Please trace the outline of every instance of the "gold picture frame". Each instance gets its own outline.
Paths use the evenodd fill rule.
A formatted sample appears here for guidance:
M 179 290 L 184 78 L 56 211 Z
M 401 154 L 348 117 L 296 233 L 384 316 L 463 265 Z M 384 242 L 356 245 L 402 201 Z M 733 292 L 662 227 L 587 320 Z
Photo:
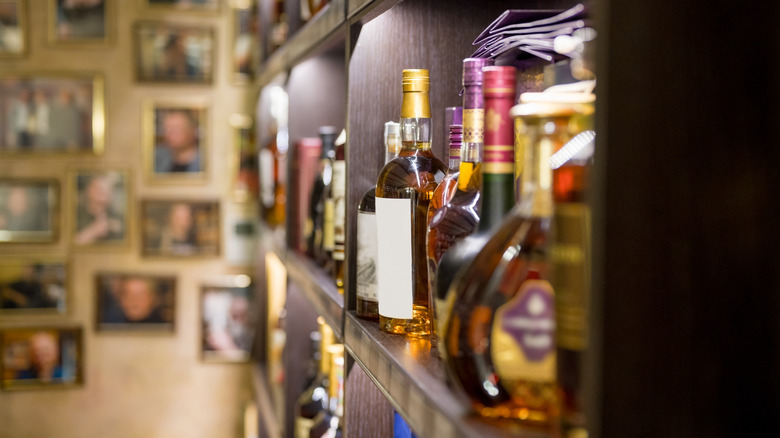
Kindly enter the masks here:
M 62 315 L 68 312 L 70 293 L 70 267 L 65 257 L 16 255 L 0 257 L 0 315 L 7 317 L 17 316 L 27 318 L 37 315 L 47 316 L 56 315 Z
M 105 167 L 71 169 L 68 174 L 69 196 L 72 203 L 68 216 L 68 230 L 71 242 L 75 247 L 95 249 L 105 248 L 110 249 L 129 247 L 133 225 L 132 181 L 130 171 L 126 169 Z
M 217 46 L 216 31 L 213 26 L 194 24 L 184 24 L 156 21 L 139 21 L 133 26 L 134 52 L 137 82 L 142 83 L 201 85 L 210 85 L 214 80 L 217 61 Z
M 254 79 L 263 56 L 262 47 L 262 39 L 260 35 L 259 8 L 255 0 L 231 0 L 231 53 L 231 68 L 233 84 L 244 85 L 251 84 Z
M 250 116 L 242 114 L 233 114 L 228 118 L 233 131 L 233 151 L 231 155 L 231 187 L 232 197 L 235 202 L 243 203 L 257 200 L 259 196 L 259 179 L 258 150 L 253 120 Z
M 95 274 L 95 325 L 97 331 L 134 331 L 171 333 L 175 332 L 177 291 L 177 278 L 174 274 L 99 272 Z
M 114 30 L 115 2 L 118 0 L 100 0 L 93 4 L 81 4 L 77 2 L 66 5 L 63 0 L 47 0 L 49 5 L 48 36 L 49 44 L 61 47 L 83 47 L 96 48 L 109 46 L 112 41 L 112 37 Z
M 4 390 L 61 389 L 83 386 L 83 366 L 84 362 L 83 333 L 82 327 L 64 326 L 37 326 L 31 327 L 7 328 L 0 330 L 0 354 L 4 360 L 0 361 L 0 386 Z
M 200 356 L 202 361 L 207 362 L 230 363 L 245 363 L 249 361 L 252 351 L 256 321 L 253 313 L 255 293 L 253 279 L 246 274 L 215 276 L 201 283 L 199 300 L 200 318 Z
M 27 243 L 53 243 L 59 238 L 60 211 L 60 190 L 59 181 L 54 179 L 26 178 L 0 178 L 0 242 Z
M 222 236 L 220 204 L 218 200 L 192 200 L 176 199 L 172 200 L 154 199 L 141 200 L 140 236 L 142 257 L 188 258 L 219 257 L 221 254 Z
M 204 183 L 207 179 L 208 161 L 209 119 L 210 107 L 201 101 L 179 101 L 148 101 L 144 103 L 142 135 L 143 161 L 144 172 L 146 180 L 153 183 Z
M 20 0 L 0 0 L 0 58 L 20 58 L 27 55 L 29 42 L 28 35 L 28 25 L 27 2 Z
M 0 154 L 49 154 L 58 153 L 99 155 L 103 153 L 105 142 L 106 112 L 105 107 L 105 83 L 102 74 L 82 72 L 54 72 L 32 73 L 0 73 L 0 108 L 7 108 L 0 123 Z
M 207 14 L 217 14 L 222 6 L 223 0 L 200 0 L 196 1 L 190 0 L 139 0 L 142 9 L 152 12 L 181 12 Z

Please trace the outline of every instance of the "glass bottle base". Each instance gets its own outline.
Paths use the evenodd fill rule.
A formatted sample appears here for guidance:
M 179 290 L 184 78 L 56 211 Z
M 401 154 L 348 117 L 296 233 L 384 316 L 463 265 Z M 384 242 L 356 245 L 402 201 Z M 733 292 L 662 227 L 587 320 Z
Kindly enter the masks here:
M 384 331 L 397 334 L 403 334 L 412 337 L 426 337 L 431 335 L 431 321 L 429 309 L 423 306 L 414 305 L 413 308 L 413 319 L 390 318 L 379 315 L 379 322 L 380 328 Z
M 556 384 L 552 383 L 526 382 L 518 385 L 513 391 L 514 395 L 513 399 L 505 403 L 494 406 L 486 406 L 480 403 L 474 403 L 474 409 L 483 417 L 495 420 L 509 420 L 522 423 L 529 426 L 548 428 L 558 428 L 560 419 L 560 411 L 558 403 L 558 389 Z
M 361 318 L 375 321 L 379 321 L 378 305 L 377 301 L 366 300 L 361 298 L 362 297 L 357 297 L 356 302 L 356 312 L 357 316 Z

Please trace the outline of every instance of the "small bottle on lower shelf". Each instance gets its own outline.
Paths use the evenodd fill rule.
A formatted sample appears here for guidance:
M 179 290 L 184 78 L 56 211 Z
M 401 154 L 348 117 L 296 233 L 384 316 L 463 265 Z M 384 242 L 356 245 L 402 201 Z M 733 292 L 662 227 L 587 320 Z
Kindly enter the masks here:
M 327 350 L 330 357 L 329 392 L 329 405 L 328 409 L 320 412 L 314 420 L 314 423 L 310 431 L 309 438 L 339 438 L 343 436 L 344 382 L 345 379 L 344 374 L 344 346 L 341 344 L 332 344 Z
M 297 412 L 294 426 L 295 430 L 294 438 L 308 438 L 311 430 L 315 423 L 315 418 L 322 412 L 327 411 L 329 397 L 328 393 L 330 381 L 329 379 L 331 359 L 329 355 L 329 347 L 334 343 L 334 333 L 321 317 L 318 318 L 319 332 L 313 332 L 311 337 L 312 359 L 311 367 L 315 368 L 315 373 L 296 402 Z

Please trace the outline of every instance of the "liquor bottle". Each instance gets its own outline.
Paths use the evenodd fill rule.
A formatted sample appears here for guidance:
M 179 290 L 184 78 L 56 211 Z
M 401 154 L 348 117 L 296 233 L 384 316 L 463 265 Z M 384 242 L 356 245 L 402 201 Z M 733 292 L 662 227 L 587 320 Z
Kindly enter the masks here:
M 341 344 L 333 344 L 328 349 L 328 353 L 330 357 L 330 362 L 328 396 L 328 409 L 322 411 L 315 417 L 314 422 L 309 435 L 310 438 L 337 438 L 343 435 L 343 426 L 344 390 L 344 346 Z
M 513 124 L 509 111 L 515 100 L 515 87 L 516 73 L 513 66 L 488 66 L 483 68 L 483 94 L 485 103 L 484 150 L 480 196 L 481 203 L 477 228 L 473 234 L 457 242 L 441 257 L 433 284 L 437 336 L 440 344 L 456 293 L 450 290 L 452 282 L 461 267 L 469 263 L 486 242 L 491 230 L 498 225 L 515 204 L 514 189 L 514 157 L 511 150 L 514 136 Z M 443 357 L 446 352 L 442 345 L 438 345 L 438 353 Z
M 358 207 L 357 220 L 357 237 L 356 312 L 359 317 L 378 321 L 379 317 L 378 308 L 377 285 L 377 232 L 375 203 L 376 195 L 376 186 L 372 186 L 362 197 Z M 400 150 L 400 126 L 397 122 L 387 121 L 384 126 L 385 165 L 397 156 Z
M 331 229 L 333 216 L 333 204 L 326 201 L 330 198 L 331 185 L 333 176 L 333 162 L 335 154 L 334 148 L 337 131 L 334 126 L 322 126 L 317 130 L 322 144 L 319 163 L 312 187 L 309 202 L 309 215 L 306 228 L 307 254 L 320 265 L 325 266 L 330 260 L 330 256 L 327 252 L 324 236 L 326 229 Z M 325 222 L 329 222 L 328 227 Z
M 557 428 L 560 413 L 556 373 L 555 297 L 550 278 L 549 244 L 553 211 L 553 177 L 550 163 L 552 154 L 577 135 L 578 125 L 570 123 L 574 116 L 592 113 L 592 107 L 578 103 L 550 101 L 542 103 L 522 104 L 512 108 L 512 115 L 523 119 L 519 145 L 525 149 L 520 201 L 493 233 L 471 264 L 465 266 L 452 286 L 458 293 L 445 334 L 448 370 L 470 398 L 476 411 L 486 417 L 513 419 L 544 427 Z
M 435 190 L 428 209 L 428 225 L 435 213 L 447 204 L 452 197 L 456 188 L 459 171 L 463 129 L 462 122 L 462 107 L 449 107 L 445 109 L 445 120 L 450 121 L 447 127 L 448 149 L 448 169 L 446 174 Z
M 402 146 L 399 155 L 384 166 L 378 178 L 376 193 L 376 212 L 378 235 L 378 298 L 381 329 L 393 333 L 399 333 L 411 336 L 428 336 L 431 331 L 431 311 L 425 239 L 427 228 L 427 209 L 434 190 L 445 174 L 447 168 L 431 151 L 431 122 L 429 96 L 430 81 L 428 71 L 423 69 L 403 70 L 403 95 L 400 126 Z
M 326 230 L 326 247 L 332 246 L 332 274 L 339 292 L 343 294 L 346 235 L 346 170 L 345 153 L 346 133 L 343 129 L 335 141 L 335 152 L 333 164 L 333 180 L 332 180 L 330 201 L 332 205 L 333 214 L 332 227 Z
M 294 426 L 296 438 L 304 438 L 308 437 L 311 429 L 314 425 L 314 419 L 320 413 L 328 410 L 330 365 L 331 361 L 329 354 L 329 348 L 333 345 L 334 339 L 333 332 L 323 319 L 318 317 L 319 331 L 312 333 L 312 361 L 316 371 L 314 377 L 310 380 L 297 400 L 297 413 Z
M 303 254 L 308 254 L 309 239 L 313 231 L 313 222 L 310 212 L 310 207 L 312 191 L 320 162 L 322 143 L 321 139 L 304 137 L 296 142 L 290 167 L 291 174 L 289 179 L 290 193 L 290 202 L 297 207 L 291 211 L 295 211 L 296 216 L 291 222 L 287 232 L 288 243 L 290 247 Z
M 458 241 L 472 234 L 479 220 L 479 213 L 481 178 L 481 161 L 483 144 L 484 104 L 482 89 L 483 78 L 482 67 L 493 64 L 491 59 L 465 58 L 463 62 L 462 84 L 464 88 L 463 101 L 463 134 L 457 183 L 450 199 L 440 203 L 435 194 L 428 212 L 427 251 L 430 286 L 432 288 L 439 262 L 446 251 Z
M 268 142 L 265 147 L 259 151 L 259 194 L 262 218 L 272 227 L 283 226 L 285 221 L 286 195 L 286 161 L 287 143 L 278 141 L 279 134 L 287 134 L 278 131 L 278 124 L 272 120 L 270 128 L 270 134 Z

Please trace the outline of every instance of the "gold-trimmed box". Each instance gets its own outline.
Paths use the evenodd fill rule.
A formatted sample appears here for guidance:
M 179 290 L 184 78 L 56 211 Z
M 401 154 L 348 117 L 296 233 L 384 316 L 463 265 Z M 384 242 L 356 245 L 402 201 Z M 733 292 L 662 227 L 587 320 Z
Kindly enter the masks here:
M 7 328 L 0 330 L 0 353 L 4 360 L 0 361 L 0 386 L 4 390 L 22 390 L 67 388 L 80 387 L 83 383 L 83 365 L 84 361 L 83 334 L 81 327 L 73 326 L 36 326 L 32 327 Z
M 67 229 L 74 246 L 81 248 L 115 248 L 129 247 L 133 225 L 133 206 L 132 183 L 130 170 L 103 166 L 100 167 L 71 169 L 68 176 L 69 196 L 72 203 L 67 214 Z
M 28 255 L 0 256 L 0 314 L 5 318 L 18 316 L 26 319 L 32 316 L 50 316 L 60 314 L 64 314 L 68 311 L 70 296 L 70 269 L 65 257 Z
M 0 177 L 0 242 L 29 243 L 49 243 L 54 242 L 58 239 L 60 219 L 59 215 L 60 193 L 59 181 L 54 179 L 30 178 L 6 178 Z
M 208 168 L 209 108 L 202 100 L 171 100 L 167 101 L 145 101 L 143 111 L 142 143 L 144 173 L 148 181 L 154 183 L 202 183 L 206 181 Z
M 18 73 L 2 72 L 0 76 L 0 107 L 5 109 L 0 127 L 0 153 L 28 154 L 81 153 L 102 154 L 105 143 L 106 111 L 105 106 L 105 83 L 102 74 L 83 72 L 36 72 Z

